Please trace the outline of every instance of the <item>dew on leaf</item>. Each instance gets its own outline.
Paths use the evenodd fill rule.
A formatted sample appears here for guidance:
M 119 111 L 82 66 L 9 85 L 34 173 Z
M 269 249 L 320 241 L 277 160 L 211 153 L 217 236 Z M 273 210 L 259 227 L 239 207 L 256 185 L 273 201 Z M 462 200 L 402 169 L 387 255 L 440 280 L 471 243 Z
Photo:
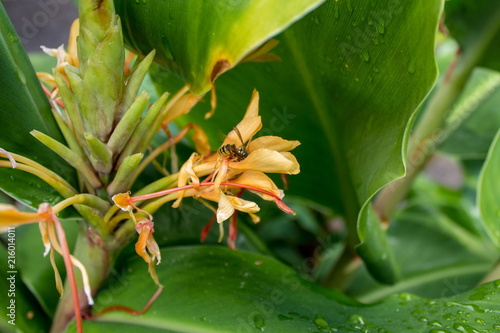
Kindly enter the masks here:
M 316 315 L 314 322 L 318 328 L 324 328 L 329 326 L 328 322 L 320 315 Z
M 266 325 L 265 320 L 263 316 L 259 314 L 258 314 L 253 317 L 253 320 L 255 328 L 260 329 L 258 330 L 264 331 L 264 329 Z
M 454 324 L 453 328 L 458 332 L 469 333 L 481 333 L 481 332 L 468 325 L 462 324 L 456 323 L 458 324 Z

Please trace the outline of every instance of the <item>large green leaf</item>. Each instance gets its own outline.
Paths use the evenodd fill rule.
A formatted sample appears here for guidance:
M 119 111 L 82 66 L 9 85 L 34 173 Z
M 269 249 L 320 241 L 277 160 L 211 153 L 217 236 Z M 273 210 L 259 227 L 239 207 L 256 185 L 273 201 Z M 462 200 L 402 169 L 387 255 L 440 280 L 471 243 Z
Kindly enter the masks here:
M 164 260 L 157 269 L 160 280 L 166 288 L 146 314 L 139 316 L 132 316 L 122 312 L 111 312 L 91 322 L 84 322 L 85 332 L 137 332 L 141 330 L 155 332 L 277 332 L 389 332 L 404 332 L 410 330 L 420 332 L 436 330 L 469 332 L 497 326 L 500 282 L 487 284 L 467 294 L 436 300 L 423 299 L 409 294 L 394 295 L 375 305 L 363 305 L 347 298 L 336 291 L 320 288 L 301 278 L 291 269 L 271 258 L 249 253 L 232 251 L 218 247 L 200 246 L 175 248 L 161 252 Z M 107 290 L 102 290 L 98 296 L 94 308 L 97 312 L 110 305 L 120 305 L 139 309 L 156 290 L 154 284 L 144 279 L 147 264 L 136 258 L 123 268 L 121 278 Z M 67 330 L 73 332 L 74 326 Z
M 253 50 L 270 38 L 283 30 L 306 13 L 321 4 L 325 0 L 294 0 L 282 1 L 278 0 L 268 1 L 261 0 L 251 1 L 218 1 L 214 2 L 198 0 L 194 1 L 132 1 L 116 0 L 116 10 L 124 19 L 124 36 L 127 43 L 140 52 L 147 53 L 153 48 L 157 49 L 156 61 L 170 69 L 186 81 L 194 93 L 200 94 L 208 91 L 217 76 L 234 66 Z
M 500 130 L 499 130 L 493 142 L 482 170 L 478 186 L 478 206 L 488 234 L 495 244 L 496 246 L 500 248 L 500 210 L 499 206 L 500 198 L 500 191 L 499 187 L 500 177 Z
M 30 131 L 36 129 L 64 143 L 64 141 L 51 112 L 49 103 L 42 90 L 35 73 L 15 31 L 8 18 L 2 5 L 0 5 L 0 73 L 0 127 L 0 147 L 10 152 L 19 154 L 32 159 L 42 164 L 71 182 L 76 179 L 74 172 L 71 167 L 60 158 L 30 135 Z M 52 204 L 61 200 L 61 196 L 53 189 L 38 178 L 22 171 L 0 168 L 0 188 L 4 191 L 18 200 L 32 207 L 36 208 L 40 202 L 48 202 Z
M 500 7 L 497 0 L 450 0 L 446 2 L 446 24 L 450 31 L 453 37 L 455 37 L 461 46 L 467 52 L 472 51 L 484 52 L 480 60 L 478 58 L 478 65 L 500 70 Z M 478 38 L 479 35 L 488 38 Z

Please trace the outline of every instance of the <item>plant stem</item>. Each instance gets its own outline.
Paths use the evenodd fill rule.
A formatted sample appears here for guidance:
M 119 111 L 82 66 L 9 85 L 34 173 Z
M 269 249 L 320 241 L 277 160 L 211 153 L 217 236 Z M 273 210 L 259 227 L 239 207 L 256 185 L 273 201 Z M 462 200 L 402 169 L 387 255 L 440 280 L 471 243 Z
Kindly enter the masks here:
M 498 10 L 484 26 L 483 30 L 479 33 L 477 38 L 467 46 L 463 53 L 457 55 L 456 64 L 452 64 L 442 84 L 432 98 L 428 105 L 411 138 L 408 148 L 407 172 L 405 177 L 390 184 L 383 189 L 375 201 L 375 208 L 382 220 L 388 221 L 398 205 L 407 194 L 414 180 L 439 145 L 449 133 L 443 130 L 443 126 L 453 107 L 463 90 L 473 70 L 482 59 L 496 34 L 500 29 L 500 10 Z
M 89 275 L 89 281 L 93 296 L 106 279 L 113 264 L 114 258 L 111 254 L 104 240 L 91 228 L 87 228 L 86 224 L 82 222 L 82 226 L 78 235 L 74 251 L 74 255 L 86 268 Z M 53 333 L 61 333 L 73 318 L 75 313 L 72 302 L 72 297 L 70 293 L 64 293 L 63 297 L 60 301 L 56 310 L 51 331 Z M 83 289 L 82 280 L 80 274 L 75 275 L 81 310 L 88 308 L 88 301 Z M 65 286 L 67 289 L 68 283 L 66 280 Z

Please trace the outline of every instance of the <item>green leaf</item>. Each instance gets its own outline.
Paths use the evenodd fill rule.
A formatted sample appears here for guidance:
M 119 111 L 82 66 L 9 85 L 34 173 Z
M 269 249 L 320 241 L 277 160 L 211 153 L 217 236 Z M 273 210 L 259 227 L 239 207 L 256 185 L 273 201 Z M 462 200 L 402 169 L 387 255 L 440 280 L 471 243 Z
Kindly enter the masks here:
M 500 71 L 500 8 L 497 0 L 451 0 L 446 2 L 445 12 L 446 24 L 449 29 L 452 36 L 457 39 L 462 49 L 468 52 L 476 48 L 478 52 L 484 52 L 477 65 L 488 67 Z M 487 36 L 479 45 L 477 44 L 478 36 Z
M 121 312 L 109 312 L 96 320 L 84 322 L 85 332 L 120 331 L 128 332 L 144 330 L 155 332 L 257 332 L 262 331 L 277 332 L 380 331 L 405 332 L 411 330 L 422 332 L 437 327 L 442 330 L 472 331 L 472 329 L 480 330 L 497 324 L 500 282 L 496 282 L 484 285 L 469 293 L 453 297 L 436 300 L 423 299 L 409 294 L 394 295 L 377 304 L 363 305 L 347 298 L 338 292 L 321 288 L 301 278 L 294 271 L 273 259 L 260 255 L 207 246 L 174 248 L 162 252 L 163 262 L 157 269 L 158 275 L 165 288 L 148 312 L 140 316 L 134 316 Z M 107 306 L 118 305 L 139 309 L 156 290 L 155 284 L 144 282 L 147 266 L 140 258 L 134 258 L 120 272 L 120 278 L 107 290 L 102 290 L 97 297 L 94 309 L 98 312 Z M 67 332 L 75 332 L 73 323 Z
M 253 50 L 300 18 L 306 13 L 325 1 L 324 0 L 250 1 L 218 1 L 214 3 L 200 0 L 194 1 L 135 1 L 115 0 L 117 13 L 123 18 L 124 26 L 123 30 L 126 43 L 134 49 L 147 54 L 153 49 L 157 49 L 156 61 L 168 68 L 184 79 L 194 93 L 201 94 L 209 90 L 217 76 L 234 66 Z
M 378 280 L 384 283 L 395 284 L 400 277 L 400 266 L 389 243 L 387 235 L 372 205 L 363 210 L 359 219 L 360 223 L 358 233 L 361 244 L 356 247 L 357 252 L 363 259 L 370 273 Z
M 443 143 L 440 150 L 458 157 L 462 159 L 484 159 L 500 125 L 500 114 L 498 111 L 498 105 L 500 105 L 500 74 L 491 70 L 476 68 L 460 98 L 455 105 L 454 110 L 447 122 L 447 129 L 445 134 L 449 134 L 450 129 L 453 131 L 450 135 Z
M 471 189 L 465 189 L 460 191 L 447 189 L 432 182 L 423 175 L 415 181 L 411 197 L 407 200 L 405 209 L 398 213 L 387 230 L 389 242 L 393 250 L 396 262 L 400 265 L 401 277 L 395 284 L 388 286 L 376 282 L 365 269 L 360 270 L 351 281 L 346 293 L 363 302 L 373 302 L 398 292 L 410 292 L 422 297 L 433 298 L 447 297 L 474 288 L 497 260 L 499 254 L 483 231 L 480 219 L 472 213 L 474 209 L 472 200 L 466 197 Z
M 52 115 L 49 103 L 42 90 L 40 84 L 16 33 L 2 5 L 0 5 L 0 67 L 0 105 L 0 147 L 10 152 L 19 154 L 32 159 L 42 164 L 72 183 L 76 184 L 76 176 L 72 168 L 29 134 L 31 130 L 36 129 L 61 142 L 65 142 Z M 63 199 L 60 194 L 38 178 L 22 171 L 3 168 L 0 169 L 0 188 L 11 196 L 36 209 L 41 202 L 55 203 Z
M 0 262 L 0 278 L 2 282 L 2 291 L 0 294 L 0 330 L 5 333 L 22 332 L 30 332 L 37 333 L 48 332 L 50 325 L 50 320 L 28 288 L 23 281 L 24 275 L 19 268 L 21 261 L 17 249 L 19 245 L 18 240 L 16 236 L 17 230 L 13 229 L 14 231 L 2 235 L 2 242 L 5 241 L 6 246 L 0 246 L 0 256 L 2 259 Z M 9 242 L 10 238 L 14 243 Z
M 482 169 L 478 186 L 478 205 L 485 229 L 497 248 L 500 248 L 500 210 L 499 206 L 500 198 L 500 191 L 499 187 L 500 179 L 500 130 L 499 130 L 494 140 Z

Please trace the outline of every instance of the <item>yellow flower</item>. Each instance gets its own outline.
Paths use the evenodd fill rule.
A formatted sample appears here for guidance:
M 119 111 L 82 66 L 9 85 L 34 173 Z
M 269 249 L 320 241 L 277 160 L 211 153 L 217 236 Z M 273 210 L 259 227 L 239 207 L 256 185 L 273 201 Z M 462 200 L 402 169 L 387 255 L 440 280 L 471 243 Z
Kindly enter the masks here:
M 259 96 L 258 92 L 254 90 L 250 103 L 242 120 L 227 136 L 218 151 L 209 155 L 204 154 L 209 149 L 204 149 L 202 155 L 195 153 L 185 162 L 178 174 L 177 187 L 154 193 L 133 197 L 128 194 L 118 194 L 113 199 L 117 205 L 124 210 L 129 212 L 134 220 L 133 208 L 143 213 L 150 214 L 132 203 L 163 196 L 167 196 L 162 202 L 175 200 L 173 207 L 178 207 L 184 197 L 192 197 L 212 201 L 218 204 L 217 210 L 208 205 L 215 213 L 215 217 L 203 231 L 201 238 L 205 238 L 209 226 L 217 220 L 222 237 L 223 232 L 222 223 L 231 218 L 229 244 L 233 249 L 236 236 L 236 211 L 247 212 L 255 223 L 259 222 L 259 218 L 254 214 L 260 210 L 257 203 L 240 198 L 242 192 L 246 189 L 258 195 L 265 200 L 274 201 L 280 209 L 288 213 L 295 214 L 282 200 L 284 194 L 265 173 L 296 174 L 300 172 L 300 166 L 296 159 L 290 151 L 301 144 L 297 141 L 289 141 L 276 136 L 264 136 L 251 140 L 262 127 L 262 122 L 258 112 Z M 145 250 L 142 244 L 139 249 Z M 208 176 L 205 180 L 199 179 Z

